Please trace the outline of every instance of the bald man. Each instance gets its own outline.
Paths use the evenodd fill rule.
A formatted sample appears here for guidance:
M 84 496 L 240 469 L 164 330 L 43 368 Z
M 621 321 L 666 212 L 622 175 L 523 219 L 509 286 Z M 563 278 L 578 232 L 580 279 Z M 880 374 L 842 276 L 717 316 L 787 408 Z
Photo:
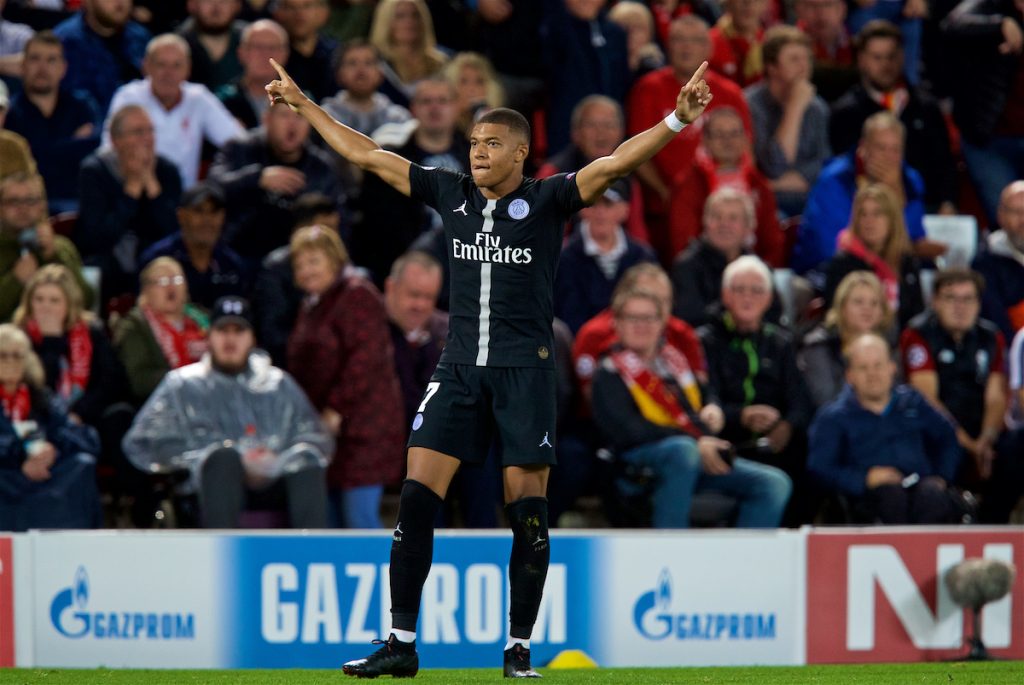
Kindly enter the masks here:
M 867 334 L 856 339 L 847 350 L 847 386 L 836 399 L 819 412 L 810 428 L 808 470 L 825 488 L 849 498 L 856 518 L 865 522 L 885 524 L 951 524 L 957 516 L 955 501 L 948 489 L 960 465 L 961 455 L 953 425 L 917 391 L 907 386 L 894 386 L 897 369 L 887 342 L 877 334 Z

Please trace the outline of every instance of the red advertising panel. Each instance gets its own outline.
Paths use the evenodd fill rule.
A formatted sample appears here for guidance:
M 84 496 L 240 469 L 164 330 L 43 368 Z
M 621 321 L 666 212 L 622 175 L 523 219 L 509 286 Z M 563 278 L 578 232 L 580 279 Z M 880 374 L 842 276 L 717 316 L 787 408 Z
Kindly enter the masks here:
M 954 529 L 865 529 L 855 532 L 814 532 L 808 536 L 807 663 L 936 661 L 966 654 L 965 641 L 972 636 L 972 612 L 957 605 L 944 582 L 945 572 L 968 557 L 995 559 L 1013 563 L 1019 571 L 1008 596 L 987 605 L 982 613 L 981 634 L 985 645 L 995 657 L 1024 659 L 1024 562 L 1024 528 L 958 528 Z
M 14 667 L 14 640 L 13 565 L 12 542 L 10 537 L 0 537 L 0 667 Z

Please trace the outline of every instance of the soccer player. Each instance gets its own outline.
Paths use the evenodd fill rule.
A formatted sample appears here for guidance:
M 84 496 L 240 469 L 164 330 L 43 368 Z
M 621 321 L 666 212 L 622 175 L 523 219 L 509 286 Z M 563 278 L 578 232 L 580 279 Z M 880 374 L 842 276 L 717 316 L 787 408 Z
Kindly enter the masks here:
M 503 107 L 484 114 L 472 130 L 470 141 L 471 176 L 441 168 L 422 167 L 379 147 L 373 140 L 337 122 L 304 95 L 281 66 L 273 62 L 280 77 L 265 87 L 272 101 L 286 104 L 306 118 L 332 148 L 355 165 L 378 176 L 404 194 L 422 200 L 443 218 L 451 270 L 450 327 L 446 348 L 414 418 L 409 442 L 407 478 L 402 489 L 390 560 L 392 632 L 378 652 L 343 665 L 345 674 L 363 677 L 415 675 L 418 669 L 415 635 L 422 588 L 431 566 L 435 515 L 461 462 L 483 461 L 494 433 L 503 465 L 504 497 L 513 538 L 509 570 L 511 593 L 509 640 L 504 653 L 505 677 L 540 677 L 530 666 L 529 642 L 538 611 L 549 561 L 546 489 L 550 466 L 555 463 L 553 446 L 556 416 L 553 341 L 553 283 L 566 219 L 580 208 L 598 200 L 611 183 L 647 161 L 704 111 L 712 96 L 702 77 L 708 65 L 703 63 L 678 93 L 675 108 L 662 122 L 622 143 L 611 155 L 597 159 L 576 173 L 558 174 L 543 180 L 524 177 L 523 166 L 529 152 L 530 127 L 523 115 Z

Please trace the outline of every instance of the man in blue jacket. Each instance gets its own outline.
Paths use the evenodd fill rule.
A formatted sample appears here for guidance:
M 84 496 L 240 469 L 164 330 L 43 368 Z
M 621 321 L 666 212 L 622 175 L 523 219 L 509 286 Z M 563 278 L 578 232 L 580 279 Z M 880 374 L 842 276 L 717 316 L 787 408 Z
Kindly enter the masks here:
M 906 132 L 903 124 L 887 110 L 871 115 L 864 123 L 859 144 L 855 150 L 836 158 L 823 169 L 808 198 L 791 261 L 794 270 L 802 274 L 830 258 L 836 251 L 836 241 L 840 231 L 850 224 L 853 199 L 858 189 L 865 183 L 881 183 L 889 187 L 903 200 L 906 229 L 917 257 L 932 258 L 944 252 L 944 246 L 926 239 L 923 225 L 925 188 L 921 175 L 905 163 L 904 156 Z
M 953 425 L 915 390 L 907 386 L 893 387 L 897 368 L 892 359 L 888 343 L 876 334 L 865 334 L 852 343 L 847 354 L 847 386 L 839 397 L 820 411 L 810 428 L 808 471 L 828 489 L 850 497 L 856 516 L 884 524 L 937 524 L 953 522 L 955 515 L 954 498 L 947 488 L 955 477 L 961 457 Z
M 121 0 L 83 0 L 82 11 L 62 22 L 54 29 L 54 33 L 61 39 L 68 68 L 63 85 L 72 90 L 83 89 L 93 97 L 102 112 L 106 112 L 115 91 L 120 85 L 141 77 L 142 62 L 146 46 L 151 37 L 149 31 L 131 19 L 132 3 Z

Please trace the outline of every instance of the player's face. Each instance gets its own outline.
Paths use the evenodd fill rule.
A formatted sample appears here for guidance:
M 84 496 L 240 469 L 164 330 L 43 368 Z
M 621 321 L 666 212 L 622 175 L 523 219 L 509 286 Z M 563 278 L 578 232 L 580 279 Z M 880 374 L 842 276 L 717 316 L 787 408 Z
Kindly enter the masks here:
M 896 40 L 889 38 L 878 38 L 868 41 L 858 55 L 858 66 L 863 77 L 876 89 L 885 90 L 891 89 L 899 82 L 903 68 L 903 52 Z
M 610 155 L 622 141 L 624 133 L 623 124 L 616 109 L 612 105 L 601 103 L 595 103 L 585 109 L 580 119 L 579 125 L 572 133 L 573 140 L 586 160 L 591 161 L 597 158 Z
M 858 285 L 851 290 L 842 306 L 840 313 L 845 328 L 854 334 L 868 333 L 877 330 L 882 321 L 883 315 L 882 303 L 879 294 L 872 287 L 865 285 Z
M 23 63 L 23 80 L 26 91 L 41 94 L 51 93 L 57 89 L 66 71 L 66 63 L 63 57 L 63 52 L 61 46 L 33 43 L 25 52 Z
M 181 84 L 187 79 L 190 69 L 190 61 L 184 52 L 176 46 L 168 45 L 153 51 L 145 60 L 145 72 L 151 81 L 153 93 L 159 100 L 174 100 L 180 97 Z
M 402 271 L 398 279 L 388 278 L 385 285 L 385 299 L 389 317 L 406 333 L 423 329 L 427 324 L 434 311 L 442 283 L 442 274 L 440 269 L 428 269 L 418 264 L 410 263 Z
M 657 349 L 665 324 L 664 316 L 659 313 L 657 305 L 649 299 L 640 297 L 633 297 L 626 301 L 621 310 L 615 317 L 615 326 L 622 344 L 625 348 L 642 356 L 649 355 Z
M 977 322 L 980 310 L 980 298 L 973 282 L 966 281 L 948 285 L 941 289 L 934 298 L 933 306 L 940 324 L 946 330 L 955 334 L 962 334 L 971 330 Z
M 880 401 L 886 399 L 891 391 L 896 369 L 894 362 L 890 359 L 884 346 L 880 344 L 861 344 L 855 346 L 851 353 L 845 379 L 853 388 L 856 394 L 861 400 L 874 401 Z
M 235 323 L 224 323 L 211 329 L 209 335 L 209 348 L 213 363 L 219 367 L 229 369 L 239 369 L 244 368 L 255 342 L 253 331 L 249 328 Z
M 722 297 L 725 308 L 729 311 L 737 325 L 745 329 L 756 329 L 760 327 L 761 322 L 771 303 L 772 297 L 771 285 L 762 279 L 761 275 L 754 271 L 748 270 L 735 275 L 729 284 L 723 288 Z
M 507 179 L 518 169 L 520 170 L 528 152 L 528 146 L 526 141 L 512 133 L 507 126 L 493 123 L 482 123 L 474 126 L 470 140 L 470 166 L 472 175 L 477 186 L 487 188 L 496 186 Z

